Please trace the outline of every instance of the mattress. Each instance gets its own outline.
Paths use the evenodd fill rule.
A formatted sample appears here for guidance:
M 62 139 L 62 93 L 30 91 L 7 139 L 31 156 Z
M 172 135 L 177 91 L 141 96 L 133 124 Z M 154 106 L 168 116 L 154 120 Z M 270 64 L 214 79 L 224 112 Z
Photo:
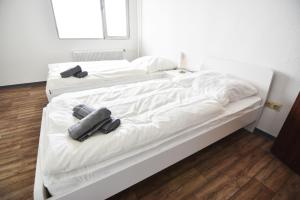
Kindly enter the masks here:
M 124 165 L 125 166 L 130 162 L 134 163 L 137 162 L 147 155 L 152 154 L 159 151 L 163 148 L 169 145 L 173 145 L 180 141 L 185 140 L 191 137 L 198 135 L 215 128 L 231 120 L 242 116 L 260 107 L 261 102 L 261 98 L 257 96 L 253 96 L 231 104 L 227 105 L 223 113 L 215 117 L 204 123 L 190 127 L 189 129 L 175 133 L 173 135 L 166 138 L 158 142 L 157 141 L 141 147 L 130 152 L 128 152 L 99 163 L 95 165 L 83 168 L 73 171 L 70 173 L 63 173 L 58 176 L 44 176 L 44 183 L 48 190 L 53 196 L 60 195 L 73 190 L 87 184 L 115 173 Z M 47 145 L 46 141 L 43 145 Z M 45 159 L 42 156 L 41 160 Z
M 133 84 L 124 85 L 65 94 L 55 98 L 48 105 L 43 119 L 46 125 L 42 131 L 44 137 L 41 147 L 42 159 L 40 159 L 44 182 L 51 194 L 58 195 L 75 188 L 93 179 L 93 175 L 101 176 L 109 174 L 112 170 L 111 165 L 126 160 L 131 156 L 138 156 L 150 149 L 154 149 L 164 142 L 181 135 L 188 136 L 189 129 L 203 127 L 208 124 L 207 128 L 213 127 L 214 123 L 219 124 L 221 120 L 227 120 L 242 114 L 246 110 L 251 109 L 259 104 L 261 98 L 253 97 L 228 105 L 228 93 L 224 83 L 235 81 L 231 78 L 217 73 L 200 73 L 199 75 L 177 80 L 162 79 Z M 82 103 L 98 107 L 106 106 L 110 109 L 115 117 L 121 118 L 122 124 L 116 131 L 107 135 L 98 134 L 81 143 L 71 140 L 67 133 L 67 128 L 76 122 L 71 113 L 72 107 Z
M 95 88 L 100 87 L 107 87 L 115 85 L 136 82 L 165 77 L 165 73 L 163 72 L 148 73 L 147 69 L 140 67 L 135 67 L 131 66 L 127 60 L 116 60 L 114 61 L 104 61 L 82 62 L 75 62 L 63 63 L 49 64 L 48 69 L 49 67 L 46 89 L 48 97 L 53 97 L 63 93 Z M 82 78 L 68 77 L 70 78 L 61 78 L 59 73 L 75 66 L 80 65 L 83 71 L 86 71 L 90 74 L 86 77 Z

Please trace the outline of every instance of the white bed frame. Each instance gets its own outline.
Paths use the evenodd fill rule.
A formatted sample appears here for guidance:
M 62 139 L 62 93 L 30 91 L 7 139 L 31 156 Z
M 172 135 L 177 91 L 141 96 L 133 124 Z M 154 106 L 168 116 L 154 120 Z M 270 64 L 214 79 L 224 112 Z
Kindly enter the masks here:
M 34 193 L 34 200 L 57 200 L 76 200 L 85 199 L 94 200 L 105 199 L 131 186 L 156 173 L 193 154 L 239 129 L 246 127 L 250 130 L 254 129 L 259 118 L 268 95 L 272 80 L 273 75 L 273 71 L 266 68 L 228 60 L 214 59 L 208 59 L 203 66 L 204 69 L 211 69 L 222 72 L 231 74 L 235 76 L 249 81 L 255 85 L 259 90 L 259 94 L 262 99 L 262 103 L 260 107 L 245 114 L 218 125 L 217 127 L 178 142 L 175 144 L 168 145 L 158 152 L 142 157 L 134 162 L 129 162 L 121 167 L 118 171 L 101 178 L 95 181 L 87 183 L 83 186 L 77 188 L 72 191 L 59 196 L 47 198 L 46 194 L 46 190 L 43 184 L 42 175 L 40 167 L 41 151 L 39 146 L 39 150 L 37 160 Z M 44 135 L 43 131 L 44 123 L 42 119 L 42 123 L 40 139 L 40 146 L 42 143 Z M 45 119 L 45 110 L 43 113 L 43 119 Z

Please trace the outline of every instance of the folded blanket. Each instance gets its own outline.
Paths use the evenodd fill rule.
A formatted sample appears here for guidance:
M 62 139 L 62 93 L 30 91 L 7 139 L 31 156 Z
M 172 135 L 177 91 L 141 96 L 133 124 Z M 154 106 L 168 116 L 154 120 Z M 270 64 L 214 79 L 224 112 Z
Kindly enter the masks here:
M 111 118 L 111 121 L 103 125 L 100 129 L 101 132 L 107 134 L 113 131 L 118 127 L 119 127 L 120 123 L 121 123 L 120 119 Z
M 72 126 L 68 129 L 69 134 L 73 139 L 77 140 L 82 141 L 86 139 L 97 131 L 105 124 L 111 121 L 110 117 L 111 113 L 108 109 L 104 108 L 103 108 L 96 110 L 91 113 Z
M 95 110 L 95 109 L 92 108 L 86 105 L 82 104 L 78 105 L 73 108 L 73 116 L 77 118 L 78 119 L 82 119 L 87 116 Z M 113 131 L 119 126 L 121 122 L 120 119 L 111 118 L 111 121 L 108 122 L 102 126 L 99 130 L 103 133 L 107 134 Z
M 76 118 L 81 120 L 82 119 L 94 111 L 96 110 L 86 105 L 82 104 L 79 105 L 75 106 L 73 109 L 73 116 L 76 117 Z
M 75 77 L 79 78 L 83 78 L 88 75 L 88 72 L 86 71 L 81 71 L 83 72 L 79 72 L 73 75 Z
M 73 68 L 71 68 L 65 71 L 60 73 L 61 77 L 64 78 L 70 77 L 73 76 L 78 73 L 82 72 L 82 70 L 80 66 L 78 65 Z

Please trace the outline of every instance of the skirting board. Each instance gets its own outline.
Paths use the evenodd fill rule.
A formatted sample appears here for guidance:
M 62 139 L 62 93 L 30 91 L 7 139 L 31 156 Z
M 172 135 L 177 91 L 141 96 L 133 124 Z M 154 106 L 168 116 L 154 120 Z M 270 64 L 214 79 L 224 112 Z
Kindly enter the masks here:
M 105 199 L 133 185 L 158 172 L 191 155 L 236 131 L 241 128 L 245 127 L 250 124 L 255 122 L 259 116 L 262 107 L 257 108 L 257 109 L 250 111 L 242 116 L 238 117 L 219 125 L 218 127 L 185 139 L 175 144 L 170 145 L 153 154 L 143 158 L 136 162 L 123 167 L 117 173 L 111 174 L 104 178 L 87 184 L 78 188 L 71 192 L 63 195 L 47 198 L 46 191 L 43 185 L 42 176 L 39 163 L 40 155 L 40 147 L 39 148 L 36 172 L 34 192 L 34 200 L 57 200 L 55 199 L 63 200 L 76 200 L 85 199 L 94 200 Z M 42 138 L 45 136 L 41 130 L 40 141 L 40 145 L 42 144 Z M 43 120 L 45 115 L 45 109 L 43 112 Z M 44 124 L 42 120 L 42 131 Z
M 28 86 L 33 86 L 37 85 L 46 84 L 46 81 L 39 81 L 37 82 L 23 83 L 19 84 L 5 85 L 0 85 L 0 89 L 3 88 L 12 88 L 16 87 L 14 88 Z

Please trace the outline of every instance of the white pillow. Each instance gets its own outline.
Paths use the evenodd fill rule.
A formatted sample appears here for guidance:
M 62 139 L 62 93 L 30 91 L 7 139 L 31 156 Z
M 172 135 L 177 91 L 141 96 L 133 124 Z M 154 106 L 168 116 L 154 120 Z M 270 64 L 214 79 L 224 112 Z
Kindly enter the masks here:
M 228 79 L 226 84 L 225 85 L 226 91 L 226 95 L 230 103 L 231 102 L 235 102 L 244 98 L 252 96 L 258 93 L 258 91 L 253 85 L 246 81 L 240 79 L 234 78 L 230 79 Z
M 203 95 L 212 97 L 216 99 L 220 103 L 224 106 L 231 102 L 235 102 L 240 100 L 254 95 L 258 93 L 258 90 L 250 83 L 241 79 L 233 77 L 234 76 L 219 73 L 209 72 L 201 73 L 193 82 L 192 86 L 195 90 L 197 92 L 203 93 Z
M 150 73 L 161 71 L 176 69 L 176 64 L 169 60 L 161 57 L 151 56 L 145 56 L 136 59 L 131 62 L 131 65 L 135 67 L 140 67 L 144 68 Z

